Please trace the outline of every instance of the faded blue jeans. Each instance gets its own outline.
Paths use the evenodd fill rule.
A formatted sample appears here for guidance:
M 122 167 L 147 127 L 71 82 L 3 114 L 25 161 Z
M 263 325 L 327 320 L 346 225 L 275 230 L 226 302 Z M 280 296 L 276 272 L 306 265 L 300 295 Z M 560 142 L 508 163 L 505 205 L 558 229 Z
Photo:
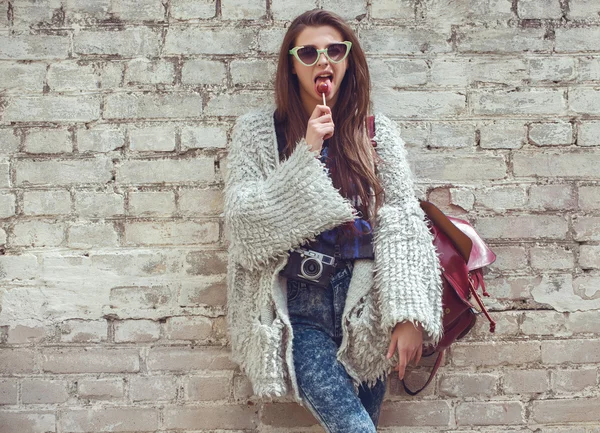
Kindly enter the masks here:
M 380 380 L 370 388 L 362 383 L 357 396 L 354 390 L 353 382 L 343 366 L 337 360 L 336 355 L 342 339 L 341 319 L 352 272 L 352 262 L 345 267 L 337 270 L 327 289 L 295 280 L 288 279 L 288 306 L 294 334 L 293 343 L 293 358 L 300 394 L 306 405 L 328 433 L 365 433 L 376 432 L 381 406 L 386 389 L 386 380 Z

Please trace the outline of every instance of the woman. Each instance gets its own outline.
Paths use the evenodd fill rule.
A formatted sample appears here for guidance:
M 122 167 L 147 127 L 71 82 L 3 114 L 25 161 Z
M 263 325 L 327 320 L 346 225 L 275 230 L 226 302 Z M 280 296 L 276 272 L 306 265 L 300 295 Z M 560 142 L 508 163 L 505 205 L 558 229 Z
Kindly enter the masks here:
M 229 245 L 228 278 L 228 318 L 233 358 L 251 380 L 255 394 L 264 397 L 290 395 L 307 407 L 328 432 L 375 432 L 388 373 L 394 365 L 402 380 L 407 363 L 420 361 L 422 343 L 436 343 L 441 335 L 441 288 L 439 264 L 423 215 L 413 191 L 413 182 L 397 126 L 381 113 L 375 113 L 375 151 L 366 127 L 370 109 L 370 80 L 365 56 L 352 29 L 338 15 L 322 10 L 311 10 L 297 17 L 289 28 L 281 46 L 276 81 L 276 107 L 266 107 L 240 117 L 234 128 L 225 183 L 225 222 Z

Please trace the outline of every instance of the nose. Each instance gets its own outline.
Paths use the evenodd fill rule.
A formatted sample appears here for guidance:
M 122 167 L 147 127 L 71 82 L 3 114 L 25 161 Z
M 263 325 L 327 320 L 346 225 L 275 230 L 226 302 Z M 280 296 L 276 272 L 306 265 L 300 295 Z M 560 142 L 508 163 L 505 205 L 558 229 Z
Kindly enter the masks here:
M 319 53 L 319 58 L 317 63 L 318 65 L 327 64 L 328 62 L 329 61 L 324 52 L 323 53 Z

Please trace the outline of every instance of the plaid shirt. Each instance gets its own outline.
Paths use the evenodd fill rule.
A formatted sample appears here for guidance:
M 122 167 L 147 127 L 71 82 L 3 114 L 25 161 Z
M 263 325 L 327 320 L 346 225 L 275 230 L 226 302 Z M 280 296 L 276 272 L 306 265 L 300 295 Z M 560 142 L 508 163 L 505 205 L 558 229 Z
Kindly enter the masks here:
M 372 231 L 370 224 L 365 220 L 357 217 L 354 221 L 354 231 L 350 230 L 351 226 L 338 226 L 330 230 L 323 231 L 316 237 L 315 241 L 308 243 L 305 247 L 318 252 L 328 252 L 334 249 L 336 242 L 340 245 L 341 260 L 351 260 L 361 258 L 374 259 Z M 330 160 L 328 157 L 328 140 L 325 140 L 321 151 L 320 160 L 325 164 L 327 173 L 329 174 Z M 279 154 L 282 155 L 284 145 L 283 135 L 281 131 L 281 126 L 275 121 L 278 143 Z M 357 202 L 356 197 L 352 201 L 356 208 Z

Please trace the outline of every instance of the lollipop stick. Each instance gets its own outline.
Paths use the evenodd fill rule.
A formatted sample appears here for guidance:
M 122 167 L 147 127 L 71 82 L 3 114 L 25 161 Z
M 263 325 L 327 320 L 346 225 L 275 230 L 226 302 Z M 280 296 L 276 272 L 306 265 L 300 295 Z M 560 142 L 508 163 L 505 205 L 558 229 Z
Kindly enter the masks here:
M 326 105 L 326 102 L 325 93 L 322 93 L 323 101 L 323 105 Z

